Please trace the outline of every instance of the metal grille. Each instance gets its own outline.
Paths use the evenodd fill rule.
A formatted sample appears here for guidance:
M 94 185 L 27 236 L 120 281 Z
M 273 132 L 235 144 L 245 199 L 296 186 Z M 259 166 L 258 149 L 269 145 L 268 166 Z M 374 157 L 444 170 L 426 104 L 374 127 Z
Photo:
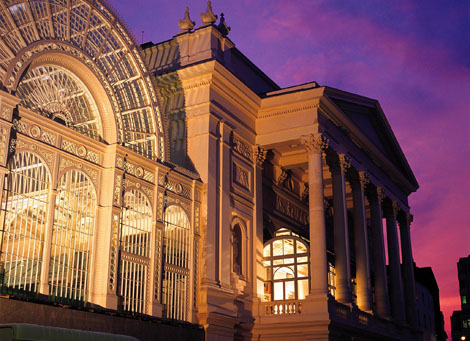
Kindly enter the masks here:
M 14 155 L 9 165 L 9 174 L 5 183 L 2 200 L 2 242 L 0 263 L 2 267 L 3 277 L 3 286 L 34 292 L 38 291 L 38 286 L 40 278 L 47 220 L 48 201 L 50 178 L 49 172 L 42 162 L 36 155 L 29 153 L 19 153 Z
M 121 223 L 121 271 L 120 294 L 123 299 L 123 309 L 130 312 L 145 313 L 147 294 L 149 258 L 152 223 L 152 211 L 150 203 L 143 193 L 137 190 L 133 189 L 125 193 L 124 198 L 124 206 Z
M 189 292 L 189 277 L 190 271 L 189 267 L 190 255 L 190 224 L 187 215 L 181 207 L 173 205 L 167 208 L 165 212 L 164 251 L 164 257 L 165 263 L 162 287 L 162 302 L 164 306 L 165 317 L 180 320 L 187 320 Z
M 17 96 L 22 99 L 22 105 L 42 115 L 55 119 L 63 120 L 69 127 L 95 139 L 99 139 L 100 132 L 101 128 L 98 111 L 92 96 L 81 80 L 68 70 L 57 66 L 47 65 L 41 65 L 28 71 L 19 84 L 17 90 Z
M 88 288 L 91 254 L 96 211 L 96 194 L 92 183 L 85 174 L 77 170 L 70 170 L 60 178 L 56 200 L 51 248 L 50 270 L 49 275 L 50 295 L 68 300 L 79 301 L 87 301 Z

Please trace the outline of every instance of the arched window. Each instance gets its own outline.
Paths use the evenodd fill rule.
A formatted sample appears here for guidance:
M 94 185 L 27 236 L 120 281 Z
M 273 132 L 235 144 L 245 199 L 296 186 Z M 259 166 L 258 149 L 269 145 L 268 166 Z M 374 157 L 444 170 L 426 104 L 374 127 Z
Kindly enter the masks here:
M 17 89 L 17 96 L 23 100 L 20 104 L 42 115 L 62 123 L 75 130 L 95 139 L 100 139 L 101 124 L 97 107 L 94 100 L 89 91 L 83 83 L 76 75 L 64 68 L 52 65 L 42 65 L 29 69 L 20 82 Z
M 190 235 L 190 225 L 188 217 L 181 207 L 175 205 L 168 207 L 165 211 L 164 252 L 164 273 L 162 287 L 162 302 L 164 306 L 164 311 L 165 317 L 180 320 L 187 320 L 187 312 L 189 305 L 188 301 L 189 297 L 190 257 L 190 244 L 191 240 Z
M 48 170 L 41 160 L 34 153 L 22 152 L 13 156 L 9 164 L 9 173 L 5 182 L 2 199 L 2 225 L 3 232 L 1 240 L 1 256 L 0 260 L 4 286 L 34 292 L 38 291 L 38 285 L 40 280 L 46 228 L 50 180 L 50 175 Z
M 309 283 L 309 253 L 307 243 L 297 235 L 286 229 L 280 229 L 275 233 L 275 237 L 266 243 L 264 247 L 264 265 L 266 270 L 265 297 L 268 301 L 280 300 L 303 299 L 308 295 Z
M 242 274 L 242 269 L 243 249 L 242 244 L 243 242 L 242 237 L 242 233 L 241 228 L 239 224 L 236 224 L 233 229 L 232 255 L 233 267 L 233 272 L 240 275 Z
M 145 305 L 147 294 L 147 279 L 149 268 L 150 258 L 150 245 L 152 226 L 152 211 L 150 203 L 143 193 L 134 189 L 132 189 L 124 194 L 124 207 L 122 212 L 121 225 L 121 251 L 120 286 L 120 296 L 123 298 L 122 307 L 125 311 L 141 313 L 145 313 L 146 309 Z M 132 257 L 135 255 L 139 257 Z
M 71 170 L 62 175 L 58 183 L 51 246 L 51 253 L 49 275 L 50 295 L 65 300 L 84 302 L 88 299 L 89 276 L 92 246 L 96 212 L 96 194 L 93 184 L 85 174 L 78 170 Z

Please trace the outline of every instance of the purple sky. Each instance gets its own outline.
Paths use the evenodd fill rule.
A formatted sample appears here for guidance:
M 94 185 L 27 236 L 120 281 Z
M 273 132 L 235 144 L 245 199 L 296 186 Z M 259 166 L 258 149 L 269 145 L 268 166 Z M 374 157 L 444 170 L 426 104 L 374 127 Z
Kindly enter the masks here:
M 456 261 L 470 253 L 470 135 L 470 2 L 466 0 L 444 1 L 380 1 L 376 0 L 346 1 L 335 0 L 259 1 L 221 1 L 213 0 L 213 9 L 216 14 L 224 12 L 227 23 L 232 28 L 229 37 L 244 54 L 282 87 L 313 81 L 359 94 L 379 100 L 402 148 L 421 186 L 417 193 L 411 195 L 410 203 L 414 219 L 412 234 L 415 261 L 419 267 L 432 266 L 440 288 L 442 309 L 445 314 L 446 329 L 450 335 L 450 314 L 461 306 L 459 302 Z M 205 11 L 206 1 L 182 0 L 110 0 L 140 42 L 144 30 L 144 41 L 158 42 L 169 39 L 178 32 L 177 20 L 182 18 L 186 6 L 190 7 L 191 19 L 200 25 L 199 13 Z

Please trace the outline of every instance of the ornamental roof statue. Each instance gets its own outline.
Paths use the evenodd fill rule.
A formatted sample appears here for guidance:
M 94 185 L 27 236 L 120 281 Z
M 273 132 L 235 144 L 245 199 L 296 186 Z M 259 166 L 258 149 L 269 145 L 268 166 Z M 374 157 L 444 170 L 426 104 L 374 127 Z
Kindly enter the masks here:
M 217 15 L 214 15 L 213 11 L 212 10 L 211 1 L 208 1 L 207 4 L 206 12 L 204 13 L 200 13 L 201 20 L 203 24 L 211 24 L 215 23 L 217 19 Z
M 195 22 L 191 21 L 189 14 L 189 9 L 190 8 L 186 7 L 184 16 L 183 20 L 178 19 L 178 25 L 180 29 L 184 32 L 187 32 L 193 29 L 195 25 Z

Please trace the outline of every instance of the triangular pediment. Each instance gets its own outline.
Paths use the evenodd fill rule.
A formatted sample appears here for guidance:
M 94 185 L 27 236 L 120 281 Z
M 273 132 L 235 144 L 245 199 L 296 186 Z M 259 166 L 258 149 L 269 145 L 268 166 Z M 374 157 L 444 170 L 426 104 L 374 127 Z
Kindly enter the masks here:
M 417 188 L 418 184 L 406 159 L 378 102 L 374 100 L 364 98 L 364 101 L 353 99 L 352 96 L 340 96 L 336 93 L 334 94 L 328 94 L 328 98 L 338 107 L 357 128 L 359 128 L 383 155 Z M 338 90 L 332 89 L 336 92 Z

